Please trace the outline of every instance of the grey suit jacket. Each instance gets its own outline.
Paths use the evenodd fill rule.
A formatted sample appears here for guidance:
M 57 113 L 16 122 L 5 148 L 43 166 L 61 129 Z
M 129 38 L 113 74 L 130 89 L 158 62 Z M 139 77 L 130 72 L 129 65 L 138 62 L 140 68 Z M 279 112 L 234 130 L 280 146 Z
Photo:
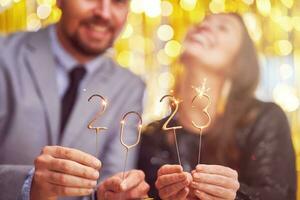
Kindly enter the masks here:
M 60 100 L 58 94 L 55 70 L 55 64 L 49 42 L 48 33 L 45 29 L 35 33 L 18 33 L 5 38 L 0 38 L 0 165 L 0 199 L 7 200 L 20 199 L 22 185 L 29 171 L 33 166 L 34 159 L 39 155 L 42 148 L 47 145 L 58 145 L 75 148 L 99 157 L 103 164 L 101 175 L 102 179 L 122 170 L 125 152 L 119 141 L 120 120 L 124 113 L 133 110 L 142 113 L 142 100 L 144 92 L 144 83 L 130 72 L 118 66 L 109 58 L 105 58 L 105 60 L 90 79 L 85 84 L 86 91 L 80 93 L 60 143 L 58 142 L 60 107 Z M 95 144 L 95 133 L 87 129 L 87 125 L 99 109 L 99 100 L 95 98 L 92 104 L 86 100 L 95 92 L 106 97 L 109 102 L 107 110 L 97 121 L 96 125 L 105 126 L 109 129 L 99 134 L 99 144 L 100 151 L 96 153 Z M 135 126 L 128 126 L 126 134 L 128 142 L 134 142 L 136 138 Z M 128 169 L 134 167 L 137 148 L 129 153 Z

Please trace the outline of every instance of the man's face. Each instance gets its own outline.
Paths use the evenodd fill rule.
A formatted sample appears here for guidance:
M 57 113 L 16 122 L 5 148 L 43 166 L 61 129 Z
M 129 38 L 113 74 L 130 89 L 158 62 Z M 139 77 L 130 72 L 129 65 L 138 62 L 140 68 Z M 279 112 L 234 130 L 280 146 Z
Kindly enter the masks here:
M 129 8 L 129 0 L 59 0 L 58 4 L 62 11 L 62 16 L 58 26 L 58 28 L 66 41 L 68 43 L 82 53 L 86 55 L 97 55 L 104 52 L 108 48 L 112 46 L 114 41 L 122 29 L 126 21 Z

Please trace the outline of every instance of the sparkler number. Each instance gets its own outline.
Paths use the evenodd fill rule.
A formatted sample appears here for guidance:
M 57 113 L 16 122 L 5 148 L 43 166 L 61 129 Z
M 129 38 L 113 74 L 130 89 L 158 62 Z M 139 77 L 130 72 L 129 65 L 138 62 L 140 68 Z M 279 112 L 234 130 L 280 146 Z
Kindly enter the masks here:
M 197 88 L 198 87 L 192 87 L 196 92 L 197 93 L 192 100 L 192 107 L 195 108 L 194 104 L 197 99 L 201 100 L 202 98 L 206 98 L 207 100 L 207 104 L 202 110 L 202 112 L 206 115 L 208 120 L 207 121 L 205 124 L 198 124 L 192 120 L 192 125 L 199 130 L 199 141 L 198 160 L 198 164 L 200 164 L 201 158 L 201 154 L 202 136 L 202 131 L 210 125 L 211 121 L 211 117 L 208 111 L 208 109 L 211 104 L 211 99 L 207 92 L 211 89 L 210 88 L 206 88 L 206 80 L 205 78 L 201 86 Z
M 140 114 L 134 111 L 129 111 L 131 112 L 127 112 L 123 117 L 121 121 L 120 139 L 121 144 L 125 147 L 126 151 L 126 153 L 124 165 L 123 172 L 123 176 L 122 180 L 124 180 L 125 176 L 125 172 L 127 163 L 128 153 L 130 149 L 136 146 L 137 146 L 140 141 L 142 128 L 142 118 Z M 138 134 L 136 142 L 133 144 L 126 144 L 126 142 L 124 140 L 124 131 L 126 119 L 130 114 L 135 114 L 138 118 L 139 120 L 137 128 L 138 130 Z
M 96 138 L 95 151 L 95 155 L 96 157 L 99 152 L 98 141 L 98 133 L 100 133 L 100 131 L 107 130 L 107 127 L 94 127 L 93 125 L 97 120 L 105 111 L 107 106 L 107 102 L 105 98 L 102 96 L 97 94 L 93 94 L 88 100 L 89 102 L 95 97 L 101 98 L 100 99 L 102 103 L 100 105 L 100 110 L 96 113 L 95 117 L 91 120 L 87 127 L 87 128 L 91 130 L 95 130 Z M 98 183 L 98 180 L 97 181 Z
M 170 106 L 174 105 L 175 107 L 175 108 L 167 120 L 164 124 L 162 128 L 162 129 L 166 131 L 171 130 L 173 130 L 174 137 L 176 148 L 178 160 L 178 161 L 181 166 L 181 161 L 179 151 L 178 144 L 177 140 L 176 129 L 182 129 L 183 127 L 181 126 L 167 127 L 171 120 L 176 114 L 178 110 L 180 101 L 176 99 L 173 95 L 164 95 L 160 100 L 161 103 L 165 98 L 170 98 L 171 103 Z M 172 106 L 171 109 L 172 111 Z

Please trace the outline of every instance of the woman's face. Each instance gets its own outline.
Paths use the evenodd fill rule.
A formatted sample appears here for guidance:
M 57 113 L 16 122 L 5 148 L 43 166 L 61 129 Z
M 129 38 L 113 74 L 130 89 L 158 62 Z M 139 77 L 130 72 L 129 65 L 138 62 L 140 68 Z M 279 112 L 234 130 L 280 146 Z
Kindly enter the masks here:
M 240 48 L 242 40 L 242 26 L 238 18 L 233 15 L 229 14 L 215 14 L 206 17 L 202 23 L 191 28 L 187 34 L 184 43 L 184 50 L 181 58 L 184 63 L 192 61 L 197 63 L 201 66 L 205 67 L 209 70 L 216 72 L 221 72 L 232 65 L 236 55 Z

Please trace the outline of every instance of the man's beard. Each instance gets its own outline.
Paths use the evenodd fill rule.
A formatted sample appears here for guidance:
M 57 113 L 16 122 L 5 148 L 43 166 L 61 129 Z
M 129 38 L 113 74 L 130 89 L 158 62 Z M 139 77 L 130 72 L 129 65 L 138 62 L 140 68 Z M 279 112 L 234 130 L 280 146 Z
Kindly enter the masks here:
M 109 41 L 104 41 L 107 43 L 102 47 L 96 48 L 92 48 L 90 47 L 82 41 L 80 37 L 79 32 L 76 31 L 73 35 L 69 36 L 69 39 L 72 45 L 77 51 L 86 56 L 93 57 L 97 56 L 103 53 L 114 44 L 113 43 L 114 40 L 112 39 Z

